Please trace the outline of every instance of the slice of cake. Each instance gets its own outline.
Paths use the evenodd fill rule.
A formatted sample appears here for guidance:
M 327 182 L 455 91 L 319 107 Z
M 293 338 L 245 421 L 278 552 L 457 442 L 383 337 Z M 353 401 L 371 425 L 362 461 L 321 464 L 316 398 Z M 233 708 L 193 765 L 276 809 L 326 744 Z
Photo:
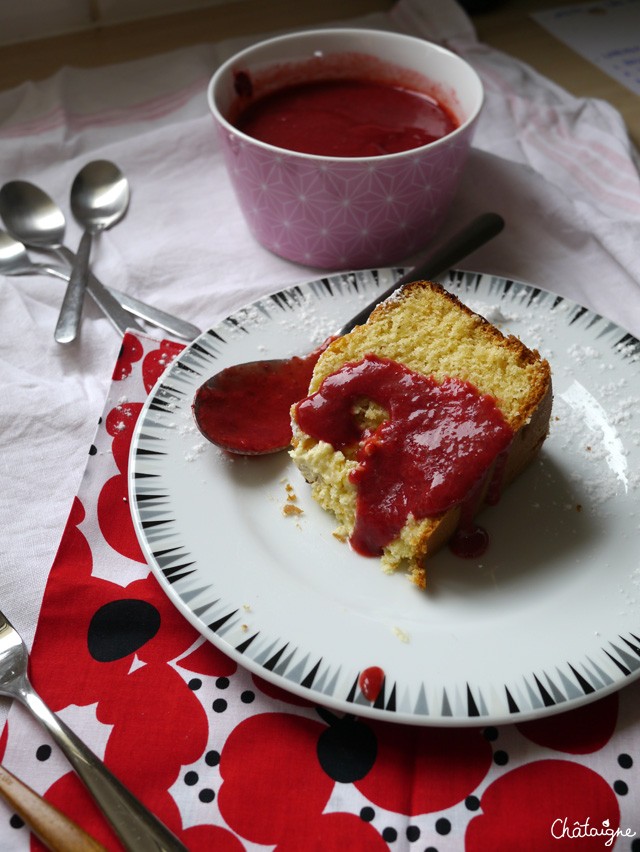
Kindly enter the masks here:
M 366 323 L 332 342 L 318 359 L 306 398 L 292 406 L 293 438 L 291 456 L 312 489 L 313 497 L 340 522 L 335 535 L 349 540 L 353 548 L 364 555 L 381 557 L 384 570 L 406 569 L 415 584 L 425 587 L 425 560 L 452 537 L 458 551 L 468 556 L 481 551 L 482 530 L 472 520 L 484 505 L 496 502 L 505 486 L 533 459 L 547 435 L 552 401 L 551 375 L 548 363 L 513 336 L 507 336 L 437 284 L 423 281 L 410 284 L 376 308 Z

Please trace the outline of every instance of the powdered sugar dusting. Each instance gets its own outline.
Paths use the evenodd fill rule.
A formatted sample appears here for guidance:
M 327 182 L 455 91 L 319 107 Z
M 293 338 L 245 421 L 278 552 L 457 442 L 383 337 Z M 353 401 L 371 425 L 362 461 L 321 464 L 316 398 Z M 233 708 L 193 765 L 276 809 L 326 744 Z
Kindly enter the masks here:
M 502 302 L 491 303 L 475 298 L 463 299 L 468 306 L 494 324 L 505 334 L 513 334 L 530 348 L 538 350 L 550 363 L 554 388 L 554 405 L 549 437 L 543 452 L 557 457 L 576 500 L 563 500 L 557 509 L 573 513 L 582 512 L 603 518 L 615 497 L 637 493 L 640 484 L 640 465 L 632 463 L 631 454 L 640 447 L 640 429 L 636 412 L 640 410 L 637 376 L 626 366 L 636 361 L 639 355 L 613 345 L 608 332 L 624 333 L 570 302 L 543 292 L 545 310 L 535 310 L 530 306 L 531 290 L 524 288 L 521 300 L 515 298 L 506 305 Z
M 364 284 L 370 280 L 370 273 L 366 271 L 332 275 L 310 283 L 309 288 L 294 288 L 260 300 L 243 308 L 226 321 L 226 332 L 233 338 L 243 334 L 245 328 L 258 329 L 276 324 L 279 332 L 276 339 L 280 341 L 293 335 L 304 340 L 308 350 L 314 349 L 335 333 L 350 316 L 358 313 L 376 298 L 377 292 Z M 349 291 L 349 312 L 338 320 L 333 312 L 318 309 L 323 299 L 334 301 L 332 294 L 340 294 Z M 395 273 L 381 270 L 379 274 L 379 291 L 384 292 L 395 280 Z M 267 356 L 272 348 L 263 343 L 255 346 L 256 353 Z

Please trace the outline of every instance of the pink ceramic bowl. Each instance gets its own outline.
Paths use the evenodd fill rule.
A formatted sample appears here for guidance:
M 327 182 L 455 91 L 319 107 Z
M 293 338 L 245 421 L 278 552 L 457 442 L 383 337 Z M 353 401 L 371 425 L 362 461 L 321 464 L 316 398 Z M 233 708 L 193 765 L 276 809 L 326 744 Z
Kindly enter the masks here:
M 457 190 L 483 100 L 483 87 L 475 71 L 462 58 L 425 40 L 389 32 L 360 29 L 325 29 L 290 34 L 264 41 L 235 55 L 220 67 L 209 83 L 208 102 L 215 121 L 227 168 L 242 210 L 251 232 L 262 245 L 281 257 L 306 265 L 332 270 L 376 267 L 394 264 L 427 245 L 439 227 Z M 328 72 L 345 78 L 355 72 L 368 78 L 403 85 L 436 98 L 455 116 L 459 125 L 453 132 L 427 145 L 402 152 L 369 157 L 335 157 L 297 153 L 259 141 L 237 130 L 230 121 L 241 97 L 258 97 L 287 83 L 326 78 Z

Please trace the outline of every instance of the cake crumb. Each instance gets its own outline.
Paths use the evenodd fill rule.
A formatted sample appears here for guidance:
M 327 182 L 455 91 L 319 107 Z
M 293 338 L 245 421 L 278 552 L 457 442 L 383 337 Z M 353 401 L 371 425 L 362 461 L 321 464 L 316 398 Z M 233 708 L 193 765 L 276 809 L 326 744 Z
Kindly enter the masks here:
M 293 487 L 290 483 L 285 484 L 285 489 L 287 493 L 287 500 L 291 502 L 296 502 L 298 498 Z
M 407 644 L 410 640 L 410 636 L 404 631 L 400 628 L 394 625 L 393 630 L 394 635 L 402 642 Z
M 283 506 L 282 512 L 284 516 L 298 516 L 304 513 L 302 509 L 298 506 L 292 503 L 288 503 Z
M 303 510 L 297 505 L 298 498 L 294 488 L 285 478 L 281 480 L 285 485 L 285 490 L 287 495 L 286 500 L 287 501 L 283 507 L 282 512 L 284 516 L 298 516 L 304 514 Z

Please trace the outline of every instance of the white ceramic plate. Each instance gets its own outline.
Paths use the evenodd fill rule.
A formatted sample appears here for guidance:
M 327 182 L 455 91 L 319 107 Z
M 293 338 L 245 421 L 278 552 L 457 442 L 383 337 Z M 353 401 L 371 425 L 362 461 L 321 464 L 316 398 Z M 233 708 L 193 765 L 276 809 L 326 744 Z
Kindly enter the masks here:
M 520 721 L 579 706 L 625 685 L 640 674 L 640 533 L 638 522 L 639 427 L 638 423 L 640 343 L 619 327 L 572 302 L 530 285 L 483 274 L 453 272 L 440 280 L 465 303 L 546 356 L 552 366 L 555 396 L 550 435 L 538 459 L 481 518 L 491 537 L 490 550 L 479 560 L 462 560 L 443 549 L 430 564 L 427 593 L 421 592 L 402 575 L 384 575 L 377 560 L 358 556 L 333 536 L 333 520 L 312 501 L 307 487 L 285 453 L 261 458 L 230 458 L 201 438 L 193 423 L 190 406 L 198 385 L 226 365 L 259 358 L 304 354 L 389 285 L 403 270 L 373 270 L 325 277 L 263 299 L 234 314 L 186 348 L 158 382 L 139 419 L 130 462 L 130 493 L 134 521 L 146 558 L 172 602 L 203 635 L 245 667 L 284 688 L 341 711 L 411 724 L 472 725 Z M 357 685 L 361 671 L 377 665 L 385 672 L 384 688 L 375 703 L 367 701 Z M 303 515 L 284 516 L 288 485 L 295 492 Z

